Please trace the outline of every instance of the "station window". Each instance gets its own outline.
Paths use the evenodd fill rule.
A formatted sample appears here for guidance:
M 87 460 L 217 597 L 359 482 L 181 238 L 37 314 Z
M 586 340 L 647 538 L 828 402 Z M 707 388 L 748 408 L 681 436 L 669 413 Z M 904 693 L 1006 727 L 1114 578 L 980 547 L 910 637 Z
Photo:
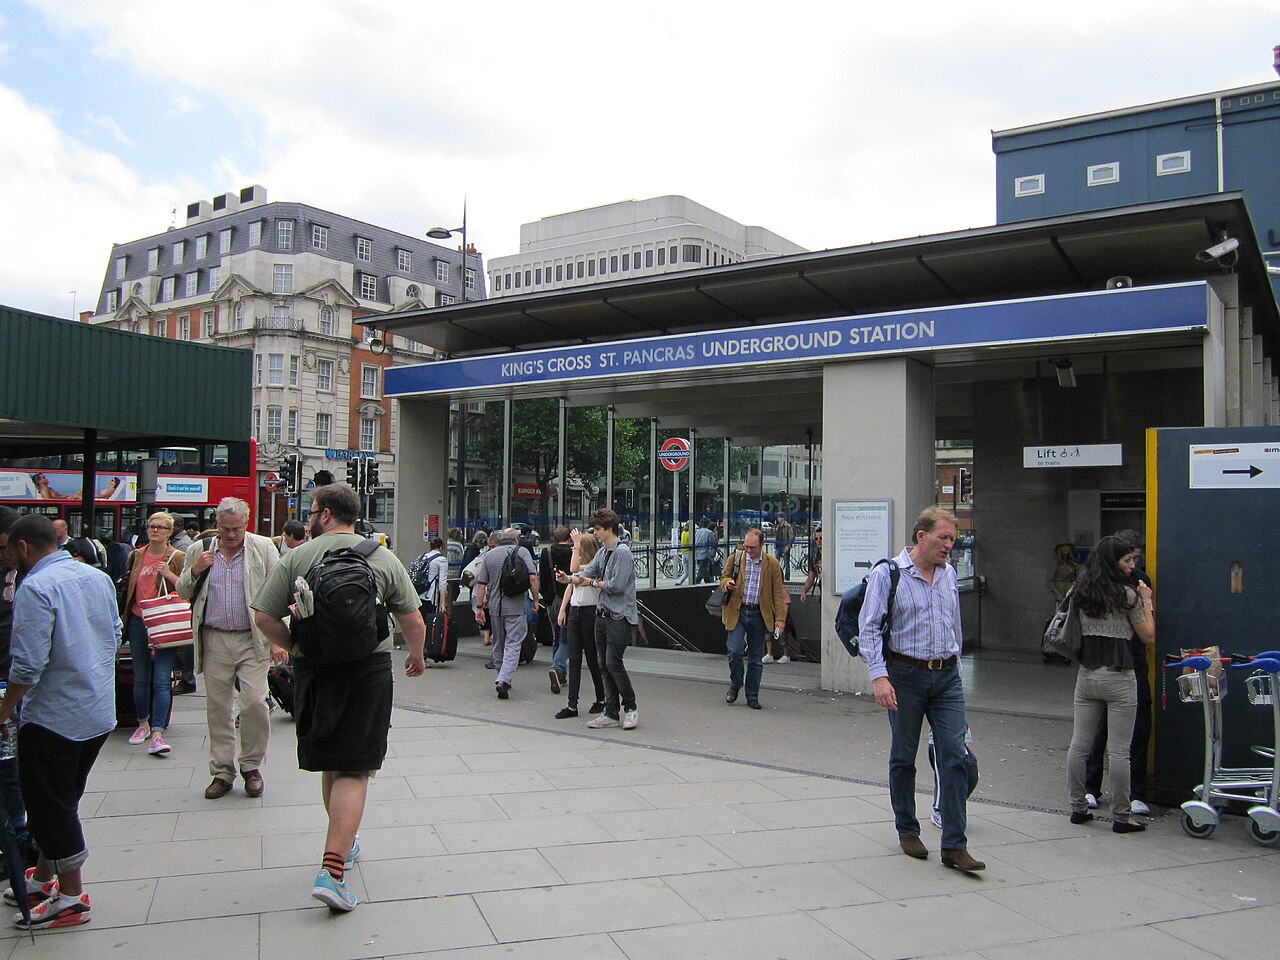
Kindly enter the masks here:
M 531 279 L 532 274 L 530 270 L 526 269 L 524 273 L 524 281 L 526 287 L 533 285 Z
M 543 281 L 542 277 L 543 271 L 541 267 L 535 269 L 535 285 L 541 285 Z
M 555 278 L 556 282 L 561 282 L 563 279 L 563 265 L 558 263 L 555 267 Z
M 590 277 L 594 277 L 596 272 L 596 262 L 594 258 L 587 262 L 587 275 Z
M 654 251 L 651 249 L 645 249 L 645 268 L 651 268 L 654 266 Z
M 516 270 L 514 274 L 515 288 L 517 289 L 521 288 L 522 284 L 522 276 L 520 271 Z
M 702 249 L 700 245 L 694 244 L 685 244 L 683 247 L 683 261 L 687 263 L 702 263 Z
M 662 247 L 657 249 L 657 264 L 660 268 L 666 264 L 666 248 Z
M 1156 176 L 1164 176 L 1191 172 L 1191 157 L 1190 150 L 1156 156 Z
M 628 272 L 630 269 L 630 254 L 624 253 L 621 258 L 621 268 L 623 272 Z
M 585 268 L 585 261 L 578 261 L 576 265 L 576 277 L 581 280 L 584 276 Z
M 678 246 L 670 245 L 668 252 L 668 258 L 671 264 L 677 263 Z
M 1120 179 L 1120 166 L 1118 162 L 1088 166 L 1086 173 L 1086 184 L 1090 187 L 1114 183 L 1118 183 Z

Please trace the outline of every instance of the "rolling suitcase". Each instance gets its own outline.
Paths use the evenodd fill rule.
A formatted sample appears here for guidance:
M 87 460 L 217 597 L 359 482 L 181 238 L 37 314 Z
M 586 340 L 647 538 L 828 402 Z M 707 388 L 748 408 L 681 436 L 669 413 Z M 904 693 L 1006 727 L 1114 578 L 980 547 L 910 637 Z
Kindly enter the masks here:
M 270 666 L 268 673 L 268 684 L 269 696 L 290 718 L 294 716 L 295 701 L 294 694 L 294 670 L 292 664 L 274 664 Z
M 454 660 L 458 645 L 458 625 L 456 619 L 446 612 L 441 611 L 436 613 L 430 620 L 428 627 L 425 658 L 437 662 L 444 662 Z

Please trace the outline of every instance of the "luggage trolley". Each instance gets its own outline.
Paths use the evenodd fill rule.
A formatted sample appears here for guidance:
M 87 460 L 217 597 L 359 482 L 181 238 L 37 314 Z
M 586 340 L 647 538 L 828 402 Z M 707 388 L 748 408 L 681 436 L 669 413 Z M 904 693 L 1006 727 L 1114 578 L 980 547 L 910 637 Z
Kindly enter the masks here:
M 1184 703 L 1201 703 L 1204 721 L 1205 741 L 1203 781 L 1192 790 L 1197 797 L 1182 804 L 1181 825 L 1185 833 L 1195 838 L 1208 838 L 1221 820 L 1220 810 L 1230 801 L 1254 804 L 1250 809 L 1249 834 L 1254 841 L 1267 846 L 1280 845 L 1280 815 L 1274 807 L 1280 793 L 1276 788 L 1277 772 L 1274 749 L 1254 747 L 1254 751 L 1273 761 L 1269 767 L 1228 768 L 1222 765 L 1223 731 L 1221 700 L 1228 693 L 1227 673 L 1215 677 L 1208 674 L 1215 662 L 1202 654 L 1164 664 L 1166 669 L 1190 668 L 1191 672 L 1178 676 L 1178 693 Z M 1251 702 L 1260 703 L 1267 697 L 1279 719 L 1280 712 L 1271 693 L 1276 670 L 1280 670 L 1280 652 L 1269 651 L 1255 658 L 1226 658 L 1221 662 L 1254 669 L 1255 673 L 1245 681 Z
M 1280 846 L 1280 766 L 1277 762 L 1277 749 L 1280 745 L 1280 691 L 1277 687 L 1277 675 L 1280 671 L 1280 651 L 1269 651 L 1252 658 L 1247 662 L 1233 663 L 1233 668 L 1253 670 L 1245 680 L 1247 696 L 1252 705 L 1271 708 L 1273 735 L 1272 747 L 1254 745 L 1250 748 L 1259 756 L 1271 760 L 1271 777 L 1268 792 L 1261 803 L 1247 809 L 1250 820 L 1248 826 L 1249 835 L 1255 842 L 1268 847 Z

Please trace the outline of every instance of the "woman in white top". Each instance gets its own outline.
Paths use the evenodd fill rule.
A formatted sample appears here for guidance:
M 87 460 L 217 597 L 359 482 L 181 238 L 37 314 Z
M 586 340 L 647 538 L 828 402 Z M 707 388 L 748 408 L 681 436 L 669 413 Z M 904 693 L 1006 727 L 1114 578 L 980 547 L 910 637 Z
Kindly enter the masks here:
M 594 687 L 595 701 L 588 712 L 598 715 L 604 708 L 604 689 L 595 643 L 595 626 L 596 608 L 599 592 L 597 587 L 575 586 L 570 583 L 559 609 L 558 621 L 567 638 L 568 648 L 568 704 L 554 716 L 558 719 L 572 718 L 580 715 L 577 708 L 581 679 L 581 664 L 584 651 Z M 599 542 L 591 534 L 582 534 L 576 529 L 570 534 L 575 544 L 569 571 L 574 572 L 586 566 L 599 550 Z

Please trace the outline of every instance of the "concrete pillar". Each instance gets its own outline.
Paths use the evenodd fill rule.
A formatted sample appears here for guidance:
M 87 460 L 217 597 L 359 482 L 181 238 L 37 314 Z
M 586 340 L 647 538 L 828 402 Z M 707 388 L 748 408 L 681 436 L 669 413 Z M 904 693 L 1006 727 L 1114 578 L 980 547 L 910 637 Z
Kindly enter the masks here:
M 1225 426 L 1240 423 L 1239 348 L 1238 313 L 1234 307 L 1227 307 L 1211 287 L 1207 308 L 1209 335 L 1204 339 L 1202 360 L 1204 405 L 1203 422 L 1205 426 Z
M 1267 362 L 1264 351 L 1263 341 L 1261 335 L 1254 335 L 1253 341 L 1252 396 L 1253 400 L 1249 417 L 1246 421 L 1247 426 L 1260 426 L 1266 423 L 1265 410 L 1269 396 L 1264 387 L 1264 366 Z
M 891 500 L 893 516 L 892 555 L 906 545 L 917 514 L 934 501 L 934 404 L 933 369 L 913 359 L 892 358 L 828 364 L 823 369 L 823 516 L 834 523 L 833 500 Z M 833 595 L 836 533 L 833 529 L 824 537 L 822 607 L 822 689 L 868 693 L 871 689 L 864 661 L 851 659 L 834 633 L 834 610 L 839 598 Z
M 1254 342 L 1252 316 L 1251 311 L 1241 311 L 1239 331 L 1240 355 L 1239 373 L 1241 396 L 1241 416 L 1240 425 L 1246 426 L 1256 425 L 1254 415 L 1257 408 L 1257 400 L 1254 389 Z
M 438 514 L 440 535 L 447 539 L 448 495 L 449 403 L 443 400 L 399 400 L 396 405 L 399 422 L 399 438 L 395 520 L 393 547 L 398 557 L 407 565 L 425 550 L 424 517 Z

